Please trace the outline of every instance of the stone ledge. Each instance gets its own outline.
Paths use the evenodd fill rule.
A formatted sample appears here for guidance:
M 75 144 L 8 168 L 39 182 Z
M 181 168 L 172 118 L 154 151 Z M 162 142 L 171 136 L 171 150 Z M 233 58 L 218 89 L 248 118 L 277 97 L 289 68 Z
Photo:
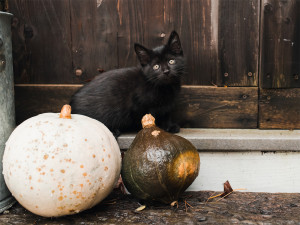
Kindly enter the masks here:
M 248 129 L 204 129 L 182 128 L 180 133 L 176 134 L 189 140 L 200 151 L 300 151 L 300 130 L 270 130 Z M 130 133 L 132 134 L 123 134 L 118 138 L 118 142 L 121 149 L 128 149 L 134 138 L 136 134 Z

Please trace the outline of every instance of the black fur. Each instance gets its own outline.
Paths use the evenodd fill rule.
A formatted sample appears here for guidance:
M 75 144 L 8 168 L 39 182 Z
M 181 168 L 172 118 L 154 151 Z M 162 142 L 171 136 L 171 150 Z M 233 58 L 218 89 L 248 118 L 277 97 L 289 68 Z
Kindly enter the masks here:
M 135 50 L 141 65 L 137 67 L 117 69 L 106 72 L 100 75 L 77 91 L 72 97 L 70 104 L 72 108 L 72 113 L 85 115 L 103 122 L 117 137 L 121 132 L 132 131 L 138 131 L 141 127 L 141 119 L 145 114 L 150 113 L 156 118 L 157 125 L 170 132 L 179 132 L 180 127 L 176 124 L 171 122 L 170 116 L 174 103 L 174 101 L 180 90 L 181 83 L 180 80 L 185 71 L 185 63 L 179 37 L 177 33 L 173 31 L 170 36 L 167 44 L 150 50 L 138 44 L 135 44 Z M 175 64 L 174 62 L 169 60 L 175 60 Z

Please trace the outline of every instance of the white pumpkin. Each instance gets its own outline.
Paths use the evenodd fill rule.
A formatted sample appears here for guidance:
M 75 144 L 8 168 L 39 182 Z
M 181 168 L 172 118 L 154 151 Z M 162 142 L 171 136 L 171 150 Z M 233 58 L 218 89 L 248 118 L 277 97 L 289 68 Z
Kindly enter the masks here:
M 113 189 L 120 176 L 121 164 L 121 156 L 119 147 L 113 135 L 103 124 L 98 121 L 82 115 L 72 114 L 72 118 L 70 118 L 70 106 L 66 105 L 63 109 L 60 118 L 58 113 L 45 113 L 31 118 L 25 121 L 14 130 L 6 144 L 3 160 L 3 172 L 6 183 L 12 194 L 20 204 L 30 211 L 36 214 L 47 217 L 54 217 L 77 213 L 84 210 L 92 207 L 105 198 Z

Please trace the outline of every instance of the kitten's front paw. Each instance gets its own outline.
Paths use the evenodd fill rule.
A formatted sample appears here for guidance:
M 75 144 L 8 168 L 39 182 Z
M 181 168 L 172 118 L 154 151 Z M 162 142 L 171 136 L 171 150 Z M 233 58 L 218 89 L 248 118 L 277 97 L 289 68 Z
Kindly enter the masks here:
M 168 126 L 166 130 L 167 132 L 174 133 L 178 133 L 180 130 L 180 126 L 177 124 L 172 124 Z

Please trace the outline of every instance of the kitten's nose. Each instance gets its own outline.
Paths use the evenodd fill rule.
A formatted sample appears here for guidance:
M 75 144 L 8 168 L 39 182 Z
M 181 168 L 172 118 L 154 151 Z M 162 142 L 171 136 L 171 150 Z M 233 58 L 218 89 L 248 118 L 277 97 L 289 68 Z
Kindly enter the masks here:
M 162 72 L 167 75 L 168 73 L 169 75 L 170 70 L 168 69 L 166 69 Z

